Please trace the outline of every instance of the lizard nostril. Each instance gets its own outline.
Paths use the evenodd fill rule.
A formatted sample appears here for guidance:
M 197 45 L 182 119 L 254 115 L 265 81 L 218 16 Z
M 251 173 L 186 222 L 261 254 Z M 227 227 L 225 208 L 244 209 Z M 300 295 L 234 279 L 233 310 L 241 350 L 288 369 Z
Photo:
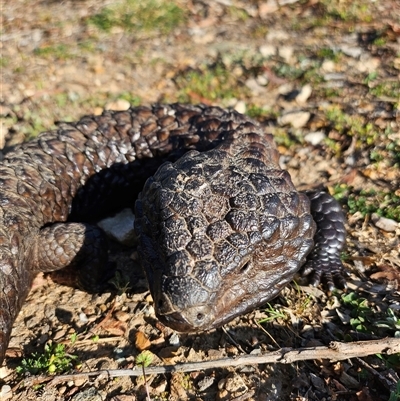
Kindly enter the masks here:
M 204 314 L 200 313 L 198 313 L 197 316 L 196 315 L 198 321 L 200 321 L 200 322 L 204 320 L 205 316 Z

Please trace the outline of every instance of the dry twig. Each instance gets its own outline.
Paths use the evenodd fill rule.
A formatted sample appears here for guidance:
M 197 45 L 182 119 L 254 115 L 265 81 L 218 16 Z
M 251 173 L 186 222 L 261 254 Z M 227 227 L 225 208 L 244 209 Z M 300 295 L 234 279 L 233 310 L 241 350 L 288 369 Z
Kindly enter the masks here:
M 331 361 L 335 361 L 358 357 L 363 357 L 375 354 L 391 354 L 400 352 L 400 339 L 396 338 L 385 338 L 385 339 L 366 341 L 353 342 L 349 343 L 331 342 L 329 346 L 312 347 L 308 347 L 296 349 L 290 348 L 283 348 L 277 351 L 259 355 L 244 355 L 234 358 L 223 358 L 215 360 L 160 366 L 146 367 L 146 375 L 159 374 L 163 374 L 175 372 L 188 372 L 227 367 L 234 367 L 246 365 L 273 363 L 282 363 L 286 364 L 304 360 L 323 359 L 328 359 Z M 103 375 L 108 377 L 139 376 L 143 375 L 142 368 L 133 368 L 135 369 L 107 370 L 70 374 L 53 377 L 36 377 L 25 380 L 25 385 L 41 383 L 51 380 L 51 385 L 53 385 L 70 380 Z

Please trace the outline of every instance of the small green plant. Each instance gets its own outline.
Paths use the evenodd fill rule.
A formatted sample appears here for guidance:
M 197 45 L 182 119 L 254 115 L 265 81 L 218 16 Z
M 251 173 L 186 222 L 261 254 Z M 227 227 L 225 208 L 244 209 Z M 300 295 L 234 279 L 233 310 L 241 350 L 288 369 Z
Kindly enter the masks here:
M 269 117 L 276 118 L 277 115 L 272 110 L 268 110 L 264 108 L 254 105 L 249 105 L 247 109 L 246 114 L 250 117 L 256 119 L 261 119 Z
M 125 275 L 123 275 L 118 269 L 115 273 L 114 277 L 109 280 L 109 283 L 115 287 L 118 293 L 118 295 L 121 295 L 127 292 L 131 289 L 129 278 Z
M 400 381 L 398 381 L 396 386 L 396 390 L 392 391 L 391 391 L 389 400 L 387 401 L 396 401 L 400 400 Z
M 389 308 L 384 312 L 379 312 L 375 311 L 366 298 L 359 297 L 356 293 L 353 292 L 341 295 L 341 301 L 346 307 L 350 309 L 350 322 L 349 322 L 353 329 L 359 332 L 370 333 L 381 336 L 388 335 L 398 337 L 400 338 L 400 319 L 395 314 L 393 310 Z
M 71 343 L 72 345 L 75 344 L 78 339 L 78 335 L 77 333 L 73 333 L 70 338 Z
M 65 345 L 63 344 L 49 343 L 45 345 L 43 353 L 33 353 L 31 357 L 22 360 L 21 365 L 16 368 L 17 374 L 23 374 L 28 372 L 31 374 L 37 374 L 46 373 L 50 374 L 67 372 L 73 368 L 78 364 L 77 356 L 69 354 L 65 351 Z
M 41 57 L 49 58 L 54 57 L 55 59 L 66 60 L 64 59 L 69 59 L 73 57 L 71 50 L 67 45 L 63 44 L 59 44 L 55 45 L 51 45 L 38 48 L 34 50 L 34 54 Z
M 293 80 L 300 78 L 304 73 L 304 69 L 286 64 L 282 63 L 283 64 L 278 64 L 273 67 L 273 72 L 280 77 L 288 79 Z
M 372 82 L 378 78 L 378 73 L 375 71 L 371 71 L 373 72 L 370 72 L 364 80 L 364 83 L 367 84 L 371 82 Z
M 147 401 L 151 401 L 149 391 L 149 389 L 146 376 L 145 369 L 147 367 L 150 365 L 153 359 L 153 355 L 150 351 L 146 350 L 142 352 L 135 358 L 136 365 L 142 367 L 143 377 L 145 384 L 147 396 Z
M 341 298 L 344 304 L 350 308 L 351 308 L 351 315 L 350 324 L 355 331 L 362 332 L 369 332 L 367 325 L 366 325 L 373 314 L 373 310 L 369 307 L 368 300 L 364 298 L 359 298 L 356 293 L 352 292 L 351 293 L 342 295 Z
M 386 316 L 382 319 L 376 321 L 375 324 L 378 327 L 389 330 L 395 330 L 394 335 L 394 337 L 399 338 L 400 338 L 400 319 L 395 315 L 394 311 L 390 308 L 388 308 L 386 312 Z
M 10 59 L 6 57 L 0 56 L 0 68 L 4 68 L 8 66 Z
M 339 60 L 338 53 L 337 51 L 331 48 L 330 48 L 322 47 L 324 48 L 320 48 L 317 52 L 317 55 L 319 58 L 332 60 L 336 62 Z
M 178 99 L 182 102 L 201 102 L 206 99 L 214 101 L 226 100 L 234 98 L 242 98 L 248 91 L 246 88 L 239 84 L 237 79 L 223 63 L 218 63 L 214 66 L 205 65 L 195 70 L 188 70 L 181 73 L 175 78 L 175 82 L 179 90 Z
M 141 98 L 135 95 L 131 92 L 127 91 L 128 92 L 123 92 L 118 95 L 117 99 L 122 99 L 128 101 L 131 105 L 132 106 L 139 106 L 142 102 Z
M 371 88 L 370 88 L 369 92 L 373 95 L 377 97 L 387 97 L 397 99 L 399 99 L 400 95 L 399 96 L 400 90 L 400 84 L 398 80 L 394 80 L 392 81 L 385 81 L 377 83 L 376 85 Z
M 98 342 L 100 338 L 99 335 L 95 335 L 91 337 L 91 340 L 94 342 L 92 343 L 96 343 Z
M 373 43 L 376 46 L 380 46 L 378 47 L 386 45 L 387 42 L 386 39 L 382 37 L 379 37 L 375 39 Z
M 326 111 L 326 117 L 331 123 L 332 128 L 340 133 L 344 133 L 350 136 L 355 137 L 361 142 L 365 143 L 368 145 L 374 145 L 379 137 L 379 130 L 371 123 L 365 121 L 365 118 L 359 115 L 352 115 L 348 114 L 342 110 L 339 106 L 333 106 Z
M 267 303 L 268 307 L 266 308 L 264 312 L 268 315 L 267 317 L 260 320 L 259 321 L 260 325 L 262 323 L 268 323 L 275 320 L 280 319 L 284 320 L 285 322 L 289 318 L 287 314 L 283 310 L 273 306 L 269 303 Z
M 353 215 L 356 211 L 360 211 L 364 215 L 375 213 L 381 216 L 400 221 L 400 196 L 388 192 L 371 190 L 362 190 L 357 194 L 353 193 L 349 195 L 347 202 L 349 208 L 349 212 Z
M 355 21 L 370 22 L 372 19 L 373 15 L 371 11 L 369 2 L 364 0 L 354 2 L 350 0 L 322 0 L 321 3 L 325 9 L 325 19 L 332 18 L 336 20 L 341 20 L 345 22 L 357 22 Z
M 364 216 L 372 213 L 376 213 L 381 216 L 389 218 L 400 222 L 400 196 L 396 193 L 385 191 L 367 190 L 353 191 L 353 188 L 345 184 L 341 184 L 333 187 L 333 195 L 338 201 L 347 205 L 350 215 L 358 212 L 362 213 Z
M 135 31 L 138 32 L 142 31 L 145 32 L 157 31 L 166 35 L 185 20 L 185 15 L 183 9 L 173 2 L 164 0 L 151 0 L 144 2 L 137 0 L 126 0 L 122 2 L 104 8 L 98 13 L 88 18 L 88 22 L 103 31 L 108 32 L 114 27 L 118 27 L 131 32 Z

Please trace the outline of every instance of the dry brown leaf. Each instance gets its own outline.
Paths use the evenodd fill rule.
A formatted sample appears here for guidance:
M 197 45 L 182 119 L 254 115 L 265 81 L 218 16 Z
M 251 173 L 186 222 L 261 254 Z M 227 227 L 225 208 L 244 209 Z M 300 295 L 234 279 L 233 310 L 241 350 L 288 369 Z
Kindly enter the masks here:
M 385 280 L 390 281 L 397 281 L 400 285 L 400 271 L 389 265 L 382 265 L 377 267 L 381 271 L 371 274 L 370 278 L 374 280 L 378 280 L 381 281 Z
M 150 348 L 151 344 L 150 340 L 148 338 L 143 332 L 139 331 L 135 333 L 135 347 L 140 351 L 142 351 Z
M 371 396 L 368 388 L 364 387 L 362 390 L 356 393 L 357 397 L 358 400 L 361 401 L 374 401 L 374 400 Z
M 112 319 L 109 319 L 100 326 L 109 333 L 113 335 L 119 336 L 123 336 L 126 332 L 127 330 L 127 324 L 124 322 L 120 322 L 116 320 Z

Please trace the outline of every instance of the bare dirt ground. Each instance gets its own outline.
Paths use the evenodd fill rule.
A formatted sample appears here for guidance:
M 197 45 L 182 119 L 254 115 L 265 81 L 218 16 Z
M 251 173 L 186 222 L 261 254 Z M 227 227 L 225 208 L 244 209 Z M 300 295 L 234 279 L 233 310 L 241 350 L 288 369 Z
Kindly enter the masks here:
M 121 266 L 115 292 L 93 295 L 56 283 L 53 275 L 39 276 L 15 324 L 5 364 L 0 370 L 0 400 L 100 400 L 127 401 L 147 399 L 143 377 L 86 377 L 57 382 L 31 380 L 33 372 L 40 374 L 134 368 L 137 355 L 147 348 L 151 353 L 151 366 L 204 361 L 277 350 L 281 348 L 328 345 L 332 341 L 358 341 L 400 336 L 399 304 L 400 196 L 400 4 L 396 1 L 340 0 L 194 1 L 77 0 L 65 1 L 14 0 L 2 3 L 1 48 L 0 150 L 4 153 L 17 144 L 53 127 L 55 121 L 73 121 L 85 114 L 100 114 L 103 109 L 125 109 L 130 104 L 148 104 L 154 102 L 199 102 L 233 108 L 257 118 L 275 137 L 282 155 L 281 162 L 298 186 L 324 184 L 342 203 L 348 217 L 348 244 L 343 260 L 350 273 L 347 295 L 338 291 L 331 295 L 307 286 L 290 286 L 272 303 L 212 332 L 182 336 L 158 324 L 143 275 L 137 265 L 134 250 L 113 244 L 111 257 Z M 195 372 L 152 375 L 147 378 L 151 400 L 390 400 L 400 399 L 400 355 L 379 355 L 333 362 L 322 358 L 289 364 L 261 364 L 200 370 Z M 55 352 L 55 344 L 64 344 L 64 351 Z

